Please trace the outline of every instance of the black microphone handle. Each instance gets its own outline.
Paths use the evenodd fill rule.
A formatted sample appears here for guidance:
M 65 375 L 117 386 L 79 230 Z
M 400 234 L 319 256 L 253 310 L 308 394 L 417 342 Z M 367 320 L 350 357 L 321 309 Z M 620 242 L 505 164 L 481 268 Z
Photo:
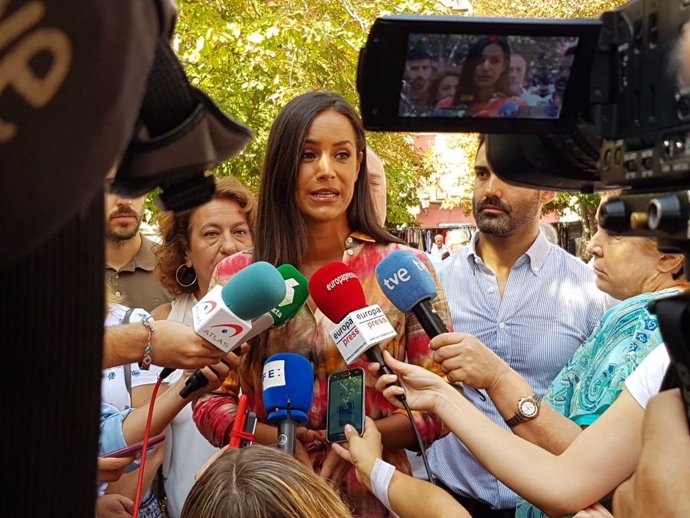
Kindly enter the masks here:
M 379 370 L 379 374 L 394 374 L 390 368 L 386 364 L 383 358 L 382 351 L 379 345 L 375 345 L 364 352 L 367 358 L 370 362 L 377 362 L 380 366 Z M 398 396 L 401 401 L 405 401 L 406 399 L 405 393 Z M 401 386 L 399 379 L 393 385 Z
M 447 328 L 432 305 L 430 299 L 424 299 L 412 308 L 413 313 L 417 318 L 428 337 L 431 339 L 441 334 L 450 332 Z M 449 383 L 454 386 L 459 393 L 464 394 L 464 384 L 460 383 Z M 486 401 L 486 397 L 478 389 L 471 387 L 479 396 L 482 401 Z
M 295 439 L 296 421 L 291 419 L 285 419 L 278 422 L 278 448 L 290 455 L 294 456 Z
M 200 369 L 196 369 L 193 373 L 188 379 L 179 394 L 183 398 L 187 398 L 194 392 L 198 390 L 208 384 L 209 380 L 203 375 Z
M 426 299 L 416 304 L 412 309 L 412 311 L 419 321 L 423 329 L 430 339 L 432 339 L 440 334 L 447 333 L 448 329 L 447 328 L 432 305 L 430 299 Z

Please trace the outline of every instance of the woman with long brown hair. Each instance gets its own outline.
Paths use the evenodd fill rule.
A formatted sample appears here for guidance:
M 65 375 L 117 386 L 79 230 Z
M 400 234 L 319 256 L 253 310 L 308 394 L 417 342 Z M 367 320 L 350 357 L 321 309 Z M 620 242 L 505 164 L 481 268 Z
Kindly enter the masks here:
M 320 267 L 335 261 L 345 262 L 361 280 L 368 304 L 378 304 L 399 334 L 384 347 L 394 356 L 433 370 L 439 369 L 431 359 L 427 338 L 416 319 L 399 312 L 384 295 L 376 281 L 374 269 L 383 257 L 398 249 L 408 249 L 434 270 L 422 252 L 408 248 L 379 224 L 371 199 L 367 179 L 366 144 L 363 126 L 354 109 L 339 95 L 326 92 L 311 92 L 294 98 L 281 111 L 271 129 L 263 170 L 254 251 L 236 254 L 218 264 L 215 275 L 222 284 L 252 261 L 266 261 L 274 265 L 293 264 L 308 278 Z M 200 400 L 194 409 L 194 418 L 201 432 L 213 443 L 219 446 L 226 444 L 235 416 L 238 392 L 248 395 L 249 407 L 258 414 L 257 441 L 264 444 L 276 444 L 277 430 L 266 423 L 266 413 L 262 401 L 262 366 L 268 356 L 280 352 L 304 354 L 314 366 L 314 395 L 306 426 L 298 431 L 295 455 L 311 469 L 341 488 L 354 504 L 356 516 L 387 516 L 387 511 L 357 480 L 351 466 L 337 455 L 325 441 L 328 375 L 348 368 L 329 335 L 334 325 L 309 299 L 293 320 L 282 326 L 265 332 L 252 342 L 249 353 L 243 357 L 237 373 L 232 373 L 223 386 L 223 392 Z M 373 387 L 374 377 L 367 376 L 366 413 L 375 420 L 382 435 L 385 459 L 403 472 L 410 472 L 404 448 L 416 448 L 413 430 L 407 417 L 394 409 Z M 422 413 L 415 416 L 422 437 L 428 446 L 442 432 L 438 421 L 432 415 Z M 441 289 L 437 284 L 439 296 L 433 305 L 448 324 L 448 311 Z M 359 360 L 349 368 L 365 366 L 366 362 Z

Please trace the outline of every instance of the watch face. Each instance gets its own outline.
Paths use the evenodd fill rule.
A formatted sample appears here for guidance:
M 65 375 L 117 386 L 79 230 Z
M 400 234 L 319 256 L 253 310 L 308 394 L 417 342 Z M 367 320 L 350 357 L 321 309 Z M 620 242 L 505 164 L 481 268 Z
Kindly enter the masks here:
M 520 406 L 520 413 L 526 418 L 530 418 L 535 416 L 538 410 L 537 404 L 534 401 L 528 400 L 523 402 Z

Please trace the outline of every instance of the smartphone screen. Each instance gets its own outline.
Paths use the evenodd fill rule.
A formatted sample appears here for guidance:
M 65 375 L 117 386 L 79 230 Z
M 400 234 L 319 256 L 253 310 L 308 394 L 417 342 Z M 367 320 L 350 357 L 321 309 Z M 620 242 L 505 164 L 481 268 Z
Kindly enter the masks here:
M 335 373 L 329 376 L 328 383 L 327 439 L 331 443 L 345 441 L 345 435 L 344 428 L 346 424 L 351 424 L 361 436 L 364 430 L 364 371 L 360 368 Z
M 143 447 L 143 441 L 140 441 L 124 448 L 107 453 L 102 457 L 109 458 L 116 458 L 134 456 L 138 455 L 141 451 Z M 151 448 L 155 446 L 164 441 L 166 437 L 165 434 L 160 434 L 149 438 L 148 447 Z

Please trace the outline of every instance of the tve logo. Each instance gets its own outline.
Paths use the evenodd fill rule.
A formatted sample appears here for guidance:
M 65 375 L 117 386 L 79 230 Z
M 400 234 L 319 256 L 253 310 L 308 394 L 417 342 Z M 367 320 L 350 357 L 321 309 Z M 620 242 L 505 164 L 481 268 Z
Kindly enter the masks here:
M 412 279 L 407 268 L 401 267 L 389 277 L 382 279 L 382 280 L 387 290 L 394 290 L 399 284 L 408 282 Z M 419 271 L 428 272 L 426 266 L 418 258 L 414 258 L 411 262 Z

